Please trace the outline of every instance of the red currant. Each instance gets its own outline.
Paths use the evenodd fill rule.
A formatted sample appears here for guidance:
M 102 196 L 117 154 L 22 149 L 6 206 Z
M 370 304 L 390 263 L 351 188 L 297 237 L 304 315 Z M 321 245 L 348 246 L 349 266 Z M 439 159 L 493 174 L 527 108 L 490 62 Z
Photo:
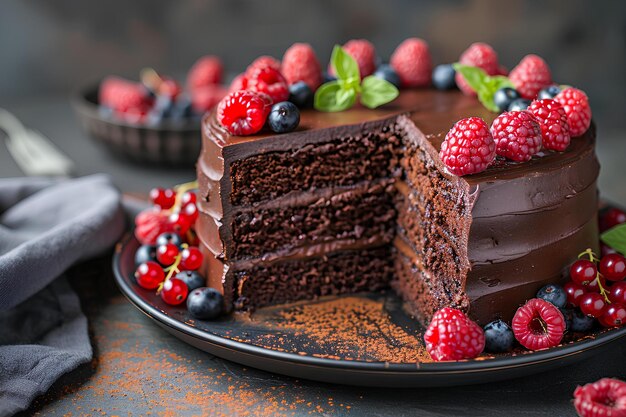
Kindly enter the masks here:
M 203 259 L 203 255 L 197 247 L 188 247 L 182 251 L 181 256 L 181 265 L 184 270 L 197 270 L 202 264 Z
M 189 220 L 193 225 L 197 219 L 199 214 L 198 211 L 197 206 L 194 204 L 189 204 L 183 207 L 183 214 L 188 217 Z
M 613 303 L 617 303 L 619 304 L 626 305 L 626 282 L 625 281 L 615 283 L 609 288 L 608 292 L 608 296 L 609 300 Z
M 166 243 L 168 244 L 161 245 L 157 247 L 157 251 L 156 256 L 158 261 L 163 265 L 167 266 L 171 265 L 175 262 L 176 258 L 179 253 L 179 248 L 175 245 L 171 243 Z
M 197 197 L 195 193 L 190 191 L 186 191 L 182 196 L 181 201 L 183 207 L 189 204 L 193 204 L 195 205 L 197 201 Z
M 603 257 L 600 262 L 599 267 L 600 272 L 607 280 L 614 281 L 620 281 L 626 278 L 626 259 L 620 254 L 615 253 L 613 254 L 609 254 Z
M 597 318 L 603 315 L 606 309 L 606 303 L 603 296 L 597 293 L 586 293 L 581 297 L 579 306 L 581 311 L 585 314 L 592 317 Z
M 586 292 L 585 288 L 583 285 L 570 281 L 565 284 L 563 288 L 567 294 L 567 302 L 570 307 L 578 307 L 581 298 Z
M 181 235 L 185 234 L 190 228 L 192 223 L 190 218 L 185 214 L 181 212 L 175 212 L 170 215 L 169 220 L 173 227 L 175 231 Z
M 177 305 L 182 303 L 186 300 L 188 293 L 188 288 L 186 284 L 181 279 L 175 278 L 171 278 L 165 282 L 162 289 L 160 294 L 162 299 L 168 304 L 173 305 Z
M 604 313 L 599 319 L 600 324 L 605 327 L 620 327 L 626 324 L 626 307 L 621 304 L 614 303 L 609 305 L 606 309 Z
M 586 285 L 584 286 L 586 290 L 586 292 L 592 292 L 599 293 L 601 292 L 600 287 L 604 289 L 608 288 L 607 287 L 606 280 L 603 275 L 598 275 L 597 277 Z
M 150 192 L 150 196 L 151 200 L 154 204 L 159 206 L 163 209 L 168 209 L 172 207 L 175 203 L 176 199 L 176 194 L 173 189 L 153 188 Z
M 605 212 L 601 219 L 600 223 L 600 227 L 601 231 L 607 230 L 615 226 L 626 222 L 626 213 L 623 211 L 616 208 L 611 208 Z
M 151 290 L 157 288 L 160 283 L 165 279 L 165 274 L 161 266 L 155 262 L 151 261 L 147 261 L 139 265 L 134 275 L 138 285 L 145 289 Z
M 577 283 L 585 285 L 592 281 L 596 277 L 597 273 L 597 269 L 594 263 L 588 260 L 581 259 L 573 263 L 570 269 L 570 276 L 571 280 Z

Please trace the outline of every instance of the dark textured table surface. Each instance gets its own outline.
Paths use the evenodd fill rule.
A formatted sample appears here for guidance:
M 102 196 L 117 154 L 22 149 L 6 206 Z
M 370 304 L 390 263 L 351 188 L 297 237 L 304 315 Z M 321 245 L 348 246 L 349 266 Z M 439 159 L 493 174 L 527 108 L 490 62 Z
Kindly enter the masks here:
M 451 388 L 423 389 L 379 389 L 339 386 L 294 379 L 254 370 L 209 355 L 185 344 L 162 330 L 127 301 L 116 288 L 112 278 L 110 253 L 74 268 L 70 272 L 72 284 L 77 289 L 88 317 L 95 358 L 92 362 L 65 376 L 24 415 L 67 416 L 180 415 L 233 416 L 362 416 L 572 416 L 571 395 L 576 386 L 607 376 L 626 378 L 626 346 L 621 341 L 601 351 L 594 357 L 576 365 L 525 378 L 490 384 Z M 79 175 L 97 172 L 108 172 L 123 191 L 144 193 L 154 186 L 166 186 L 194 179 L 194 167 L 174 170 L 157 167 L 135 166 L 110 156 L 86 137 L 80 130 L 66 98 L 53 97 L 48 99 L 22 100 L 0 104 L 14 112 L 30 127 L 38 129 L 48 136 L 76 162 Z M 597 147 L 604 170 L 599 183 L 604 195 L 621 204 L 626 202 L 626 190 L 622 185 L 625 167 L 619 162 L 626 153 L 626 146 L 613 131 L 611 140 Z M 11 159 L 4 145 L 0 142 L 0 177 L 17 176 L 22 173 Z

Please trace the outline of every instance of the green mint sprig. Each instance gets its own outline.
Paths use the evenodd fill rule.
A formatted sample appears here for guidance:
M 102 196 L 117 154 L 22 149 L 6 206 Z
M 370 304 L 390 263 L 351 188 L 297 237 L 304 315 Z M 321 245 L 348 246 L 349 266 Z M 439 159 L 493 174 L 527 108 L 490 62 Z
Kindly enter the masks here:
M 615 226 L 601 234 L 600 238 L 604 243 L 612 248 L 616 251 L 626 256 L 626 224 L 621 224 L 616 226 Z
M 364 106 L 372 109 L 392 101 L 399 95 L 399 91 L 393 84 L 374 76 L 367 76 L 361 81 L 358 65 L 352 56 L 345 52 L 341 46 L 336 45 L 333 50 L 331 58 L 331 64 L 338 79 L 326 83 L 319 87 L 315 93 L 314 102 L 315 109 L 326 112 L 336 112 L 349 109 L 355 104 L 357 97 Z
M 515 88 L 507 77 L 501 75 L 491 76 L 487 75 L 485 71 L 480 68 L 461 64 L 456 62 L 453 66 L 457 73 L 460 73 L 472 89 L 477 92 L 478 99 L 487 109 L 493 112 L 498 112 L 499 110 L 494 102 L 494 95 L 497 90 L 506 87 Z

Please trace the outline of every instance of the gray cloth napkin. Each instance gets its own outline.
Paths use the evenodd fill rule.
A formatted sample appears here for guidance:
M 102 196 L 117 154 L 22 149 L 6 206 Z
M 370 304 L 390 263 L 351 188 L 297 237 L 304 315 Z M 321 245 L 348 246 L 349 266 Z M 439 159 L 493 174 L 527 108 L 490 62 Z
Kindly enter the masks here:
M 72 264 L 95 255 L 110 247 L 123 233 L 125 220 L 119 192 L 103 174 L 69 180 L 59 180 L 43 178 L 24 178 L 0 179 L 0 416 L 9 416 L 27 408 L 35 397 L 45 392 L 60 376 L 93 358 L 87 330 L 87 321 L 81 310 L 78 298 L 62 275 Z

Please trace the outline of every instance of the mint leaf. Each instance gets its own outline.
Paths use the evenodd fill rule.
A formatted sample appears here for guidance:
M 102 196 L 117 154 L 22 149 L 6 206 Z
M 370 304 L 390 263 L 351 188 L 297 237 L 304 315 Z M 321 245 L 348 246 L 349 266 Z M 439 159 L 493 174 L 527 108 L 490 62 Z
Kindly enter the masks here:
M 351 81 L 354 79 L 360 80 L 360 75 L 358 65 L 352 56 L 345 52 L 341 46 L 335 45 L 332 52 L 331 59 L 331 64 L 338 79 L 346 81 Z
M 476 91 L 479 100 L 484 107 L 493 112 L 498 112 L 499 110 L 495 104 L 493 98 L 496 91 L 505 87 L 514 87 L 510 80 L 507 77 L 499 75 L 495 76 L 488 76 L 485 71 L 479 68 L 456 63 L 452 65 L 456 71 L 460 73 L 472 89 Z
M 353 105 L 356 98 L 356 91 L 352 90 L 344 90 L 337 81 L 331 81 L 320 86 L 316 91 L 314 98 L 314 108 L 320 111 L 331 112 L 341 111 L 348 109 Z M 352 91 L 353 96 L 350 100 L 350 93 L 346 91 Z
M 394 100 L 399 95 L 399 91 L 394 85 L 387 81 L 374 76 L 368 76 L 363 79 L 361 86 L 361 95 L 360 100 L 363 105 L 371 109 L 390 102 Z
M 622 224 L 616 226 L 601 234 L 600 239 L 606 244 L 621 254 L 626 255 L 626 224 Z
M 458 63 L 454 63 L 453 67 L 457 72 L 461 74 L 471 88 L 478 93 L 482 89 L 486 79 L 488 76 L 485 71 L 480 68 L 466 65 Z

